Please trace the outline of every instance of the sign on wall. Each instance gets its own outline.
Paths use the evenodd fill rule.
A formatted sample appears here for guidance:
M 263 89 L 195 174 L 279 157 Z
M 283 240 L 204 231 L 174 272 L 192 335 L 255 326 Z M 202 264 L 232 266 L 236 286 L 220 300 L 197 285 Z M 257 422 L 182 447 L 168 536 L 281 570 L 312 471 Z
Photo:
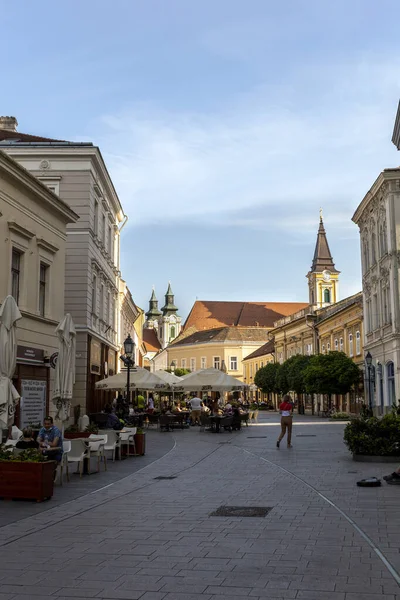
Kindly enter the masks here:
M 46 381 L 38 380 L 21 380 L 21 397 L 20 401 L 21 415 L 21 427 L 25 427 L 31 424 L 43 423 L 46 407 Z

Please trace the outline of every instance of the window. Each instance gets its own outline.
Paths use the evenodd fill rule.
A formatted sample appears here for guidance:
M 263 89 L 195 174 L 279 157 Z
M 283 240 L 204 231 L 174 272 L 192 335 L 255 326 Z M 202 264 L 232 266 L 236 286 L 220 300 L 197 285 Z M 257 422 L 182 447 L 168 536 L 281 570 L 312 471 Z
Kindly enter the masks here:
M 175 326 L 171 326 L 170 329 L 170 340 L 173 340 L 176 336 L 176 331 Z
M 353 335 L 354 334 L 350 333 L 348 338 L 349 342 L 349 356 L 352 357 L 354 356 L 353 339 Z
M 97 237 L 98 233 L 98 227 L 99 209 L 99 205 L 98 201 L 95 200 L 94 207 L 94 225 L 93 227 L 94 233 Z
M 250 364 L 250 378 L 254 377 L 253 376 L 253 364 Z
M 213 366 L 214 368 L 219 370 L 220 368 L 220 358 L 219 356 L 215 356 L 214 358 L 213 356 Z
M 366 302 L 366 309 L 365 322 L 365 326 L 367 334 L 371 332 L 372 321 L 371 318 L 371 301 L 369 298 Z
M 361 338 L 360 331 L 357 331 L 356 334 L 356 355 L 360 355 L 361 353 Z
M 93 314 L 97 314 L 97 279 L 96 275 L 93 275 L 92 282 L 92 312 Z
M 112 258 L 112 248 L 113 244 L 112 233 L 112 229 L 110 225 L 108 228 L 108 253 Z
M 331 349 L 329 341 L 327 344 L 327 352 L 329 353 Z
M 104 248 L 106 248 L 106 217 L 104 213 L 103 212 L 102 221 L 102 240 Z
M 383 256 L 387 251 L 386 223 L 382 223 L 380 226 L 379 231 L 379 247 L 381 256 Z
M 45 263 L 40 263 L 39 286 L 39 312 L 40 316 L 44 317 L 46 310 L 46 297 L 47 273 L 48 267 Z
M 368 241 L 366 238 L 363 243 L 363 251 L 364 265 L 364 269 L 366 272 L 369 268 L 369 246 Z
M 322 354 L 325 354 L 325 345 L 322 345 Z
M 186 368 L 186 359 L 181 359 L 181 368 L 187 369 Z
M 11 277 L 11 294 L 14 298 L 18 305 L 19 299 L 20 286 L 21 264 L 21 253 L 14 249 L 12 252 Z
M 344 347 L 343 338 L 341 337 L 339 341 L 339 349 L 342 353 L 344 349 Z
M 232 356 L 231 358 L 230 356 L 230 370 L 235 371 L 237 370 L 237 364 L 238 366 L 237 358 L 236 356 Z M 257 363 L 256 365 L 256 372 L 257 370 Z
M 283 352 L 280 352 L 279 355 L 279 361 L 281 365 L 283 362 Z
M 190 361 L 190 368 L 192 372 L 196 371 L 196 358 L 191 358 Z
M 100 319 L 104 320 L 104 286 L 102 283 L 100 290 L 100 308 L 99 315 Z
M 206 357 L 201 357 L 201 369 L 206 369 L 207 367 L 207 362 Z
M 372 298 L 372 327 L 374 332 L 377 328 L 378 328 L 380 324 L 379 322 L 378 303 L 378 298 L 377 294 L 374 294 Z
M 387 365 L 387 378 L 388 400 L 388 406 L 392 406 L 395 402 L 396 400 L 395 385 L 395 378 L 394 363 L 390 361 Z
M 306 347 L 306 353 L 307 355 L 311 355 L 313 350 L 312 344 L 307 344 Z
M 372 265 L 376 264 L 376 236 L 375 232 L 372 233 L 371 242 L 371 249 L 372 261 Z
M 263 366 L 263 361 L 261 361 L 260 364 L 260 368 L 263 368 L 264 364 Z
M 326 288 L 324 291 L 324 303 L 330 303 L 331 301 L 331 297 L 330 290 Z
M 334 342 L 334 347 L 335 351 L 338 351 L 339 347 L 339 344 L 338 339 L 335 339 Z
M 387 324 L 391 323 L 390 297 L 389 292 L 389 288 L 385 286 L 382 290 L 382 297 L 383 319 L 383 324 Z
M 162 327 L 160 327 L 159 332 L 159 336 L 160 340 L 162 339 L 163 335 L 163 331 Z

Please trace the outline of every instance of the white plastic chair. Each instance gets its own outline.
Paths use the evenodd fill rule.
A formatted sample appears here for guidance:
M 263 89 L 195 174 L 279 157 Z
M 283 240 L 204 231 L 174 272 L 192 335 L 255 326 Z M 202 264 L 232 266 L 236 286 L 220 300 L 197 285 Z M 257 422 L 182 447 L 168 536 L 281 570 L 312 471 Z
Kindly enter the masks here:
M 58 468 L 60 472 L 60 484 L 62 487 L 63 483 L 63 477 L 64 467 L 65 469 L 68 483 L 70 480 L 69 476 L 68 459 L 68 455 L 71 451 L 71 441 L 69 440 L 64 440 L 63 443 L 63 452 L 62 459 L 59 465 L 58 464 Z
M 8 439 L 5 443 L 5 446 L 6 448 L 11 447 L 11 448 L 15 447 L 15 446 L 18 441 L 16 438 L 16 440 L 12 439 Z
M 126 431 L 125 429 L 120 432 L 121 451 L 124 446 L 126 446 L 126 456 L 130 456 L 130 446 L 133 445 L 134 449 L 134 454 L 136 451 L 134 441 L 134 434 L 129 431 Z M 136 431 L 136 428 L 132 428 L 135 429 Z
M 113 430 L 107 430 L 106 439 L 104 447 L 104 452 L 111 451 L 112 453 L 112 460 L 115 461 L 115 456 L 117 447 L 118 448 L 120 448 L 120 442 L 119 437 L 117 432 Z
M 82 439 L 70 439 L 71 448 L 67 455 L 67 459 L 68 463 L 79 463 L 79 469 L 80 477 L 82 477 L 85 458 L 89 458 L 88 449 L 86 445 Z
M 133 450 L 134 450 L 133 454 L 136 454 L 136 449 L 135 444 L 134 437 L 137 432 L 137 427 L 124 427 L 124 430 L 122 431 L 128 432 L 131 436 L 129 443 L 130 446 L 133 446 Z
M 107 462 L 105 452 L 105 445 L 107 442 L 107 435 L 103 435 L 91 434 L 89 437 L 89 446 L 90 456 L 95 456 L 98 460 L 98 473 L 100 469 L 100 460 L 103 459 L 104 461 L 104 470 L 107 471 Z

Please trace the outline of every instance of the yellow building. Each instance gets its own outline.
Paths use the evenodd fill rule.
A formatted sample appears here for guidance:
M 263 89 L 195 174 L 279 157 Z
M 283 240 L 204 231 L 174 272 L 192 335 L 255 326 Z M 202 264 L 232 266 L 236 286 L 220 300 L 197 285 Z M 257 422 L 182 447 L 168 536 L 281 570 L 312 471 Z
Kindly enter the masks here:
M 165 350 L 154 358 L 155 364 L 161 356 L 165 366 L 174 363 L 175 367 L 186 368 L 192 371 L 212 367 L 226 370 L 231 375 L 243 381 L 243 359 L 268 341 L 268 333 L 272 328 L 277 318 L 290 314 L 308 305 L 296 302 L 288 303 L 202 301 L 197 300 L 194 304 L 181 333 L 166 349 L 167 356 Z M 158 368 L 167 368 L 162 366 L 159 361 Z
M 250 401 L 263 402 L 268 400 L 267 394 L 265 394 L 254 385 L 254 377 L 256 372 L 267 364 L 275 362 L 275 356 L 274 341 L 268 341 L 268 342 L 247 356 L 243 361 L 243 365 L 244 383 L 247 383 L 250 387 Z

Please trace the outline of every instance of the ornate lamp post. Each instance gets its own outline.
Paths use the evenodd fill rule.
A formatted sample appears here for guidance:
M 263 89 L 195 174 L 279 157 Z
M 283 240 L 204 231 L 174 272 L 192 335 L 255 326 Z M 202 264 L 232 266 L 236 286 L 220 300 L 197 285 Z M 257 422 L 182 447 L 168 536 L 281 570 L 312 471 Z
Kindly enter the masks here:
M 371 410 L 372 406 L 372 399 L 371 386 L 372 380 L 371 376 L 372 366 L 372 356 L 370 352 L 368 351 L 365 357 L 365 361 L 367 366 L 368 378 L 368 399 L 369 407 Z
M 124 349 L 125 355 L 123 359 L 124 364 L 127 366 L 127 398 L 129 404 L 131 397 L 130 394 L 130 369 L 135 366 L 135 359 L 134 361 L 135 353 L 135 344 L 129 333 L 124 343 Z
M 176 364 L 175 361 L 172 361 L 170 367 L 171 374 L 172 373 L 174 374 L 176 368 Z

